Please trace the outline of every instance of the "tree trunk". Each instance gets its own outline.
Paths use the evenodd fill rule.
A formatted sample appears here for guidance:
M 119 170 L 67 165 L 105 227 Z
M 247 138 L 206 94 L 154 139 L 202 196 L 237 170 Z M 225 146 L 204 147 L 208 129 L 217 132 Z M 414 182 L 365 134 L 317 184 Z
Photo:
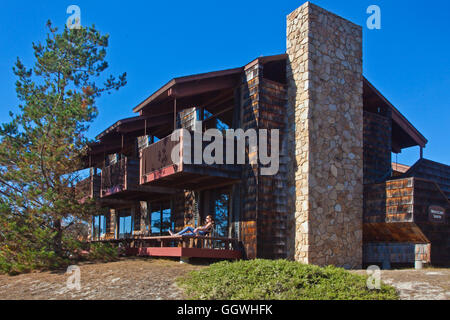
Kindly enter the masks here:
M 54 228 L 56 232 L 56 233 L 53 240 L 54 250 L 55 254 L 59 257 L 62 257 L 63 252 L 62 251 L 62 226 L 61 219 L 57 219 L 54 223 Z

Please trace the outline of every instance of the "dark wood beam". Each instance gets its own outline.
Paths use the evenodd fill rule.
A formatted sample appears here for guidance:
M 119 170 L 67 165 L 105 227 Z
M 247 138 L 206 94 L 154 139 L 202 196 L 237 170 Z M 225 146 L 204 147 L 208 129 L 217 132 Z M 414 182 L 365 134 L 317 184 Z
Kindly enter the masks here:
M 177 100 L 175 97 L 173 104 L 174 102 L 173 108 L 174 112 L 173 110 L 173 131 L 177 130 L 176 129 L 176 125 L 177 111 Z
M 236 79 L 233 77 L 227 77 L 225 78 L 217 79 L 213 81 L 207 80 L 203 80 L 196 82 L 190 82 L 183 84 L 177 85 L 172 94 L 174 97 L 179 98 L 186 97 L 213 91 L 217 91 L 225 89 L 230 88 L 230 89 L 235 87 L 237 83 Z
M 118 127 L 118 132 L 123 133 L 128 133 L 140 130 L 145 130 L 147 127 L 147 129 L 161 125 L 170 123 L 171 118 L 168 114 L 163 116 L 154 117 L 154 118 L 150 117 L 146 120 L 140 122 L 132 123 L 122 126 Z

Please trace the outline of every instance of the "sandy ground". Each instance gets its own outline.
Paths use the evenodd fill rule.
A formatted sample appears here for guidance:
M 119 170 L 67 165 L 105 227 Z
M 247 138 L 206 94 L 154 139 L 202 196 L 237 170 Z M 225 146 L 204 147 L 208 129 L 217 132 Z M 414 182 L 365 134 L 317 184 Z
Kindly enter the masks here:
M 69 289 L 66 282 L 71 276 L 63 270 L 59 272 L 42 272 L 12 276 L 0 275 L 0 299 L 50 300 L 81 299 L 122 300 L 134 299 L 139 300 L 165 300 L 184 299 L 182 292 L 175 286 L 175 279 L 189 271 L 201 268 L 201 265 L 182 264 L 172 260 L 135 258 L 137 259 L 125 259 L 116 262 L 92 264 L 80 264 L 80 281 L 81 291 L 75 288 Z
M 79 299 L 123 300 L 132 299 L 168 300 L 185 298 L 180 290 L 175 284 L 175 279 L 189 271 L 203 268 L 207 264 L 181 264 L 177 261 L 164 259 L 157 259 L 131 258 L 109 263 L 85 264 L 80 264 L 80 290 L 67 288 L 67 280 L 72 277 L 63 270 L 56 272 L 39 272 L 14 276 L 0 275 L 0 300 L 11 299 L 21 299 L 30 300 L 39 299 L 48 300 Z M 381 281 L 394 286 L 399 290 L 401 299 L 427 299 L 450 300 L 450 269 L 428 269 L 418 270 L 409 269 L 405 270 L 381 270 Z M 359 274 L 366 274 L 365 270 L 353 271 Z

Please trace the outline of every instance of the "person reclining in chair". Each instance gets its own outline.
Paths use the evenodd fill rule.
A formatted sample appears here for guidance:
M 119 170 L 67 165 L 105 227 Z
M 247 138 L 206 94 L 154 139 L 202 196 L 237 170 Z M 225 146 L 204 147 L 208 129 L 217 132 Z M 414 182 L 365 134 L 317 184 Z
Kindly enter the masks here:
M 177 233 L 173 233 L 170 229 L 168 233 L 172 236 L 179 235 L 183 235 L 188 234 L 204 236 L 211 233 L 213 231 L 215 222 L 214 221 L 213 217 L 211 215 L 207 215 L 205 225 L 200 227 L 195 228 L 195 229 L 189 226 L 185 228 L 181 231 Z

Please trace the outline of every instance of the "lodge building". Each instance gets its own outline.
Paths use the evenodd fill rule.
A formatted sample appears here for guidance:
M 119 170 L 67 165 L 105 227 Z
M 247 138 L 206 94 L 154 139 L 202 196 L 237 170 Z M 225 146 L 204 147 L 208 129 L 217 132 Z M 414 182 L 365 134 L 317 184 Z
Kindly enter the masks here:
M 80 182 L 77 187 L 84 195 L 97 200 L 101 214 L 92 218 L 90 241 L 107 241 L 124 244 L 129 254 L 190 257 L 290 259 L 319 265 L 331 264 L 348 268 L 358 268 L 368 264 L 395 264 L 421 262 L 447 266 L 450 261 L 450 231 L 448 214 L 450 210 L 450 166 L 425 159 L 422 151 L 428 140 L 363 76 L 362 57 L 362 28 L 311 3 L 307 2 L 287 16 L 287 50 L 283 55 L 259 57 L 242 67 L 176 78 L 167 83 L 134 108 L 135 117 L 119 120 L 96 137 L 96 142 L 89 145 L 84 164 L 91 169 L 90 177 Z M 171 140 L 171 134 L 178 128 L 203 132 L 208 129 L 280 129 L 280 152 L 278 173 L 274 175 L 261 175 L 261 162 L 252 163 L 257 152 L 247 149 L 247 164 L 189 164 L 172 161 L 171 152 L 178 143 Z M 168 229 L 180 230 L 187 225 L 199 226 L 208 214 L 215 215 L 216 227 L 211 239 L 168 237 Z M 420 158 L 412 167 L 393 164 L 391 155 L 414 146 L 420 146 Z M 193 155 L 193 150 L 181 149 L 180 153 Z M 192 138 L 181 136 L 181 141 Z

